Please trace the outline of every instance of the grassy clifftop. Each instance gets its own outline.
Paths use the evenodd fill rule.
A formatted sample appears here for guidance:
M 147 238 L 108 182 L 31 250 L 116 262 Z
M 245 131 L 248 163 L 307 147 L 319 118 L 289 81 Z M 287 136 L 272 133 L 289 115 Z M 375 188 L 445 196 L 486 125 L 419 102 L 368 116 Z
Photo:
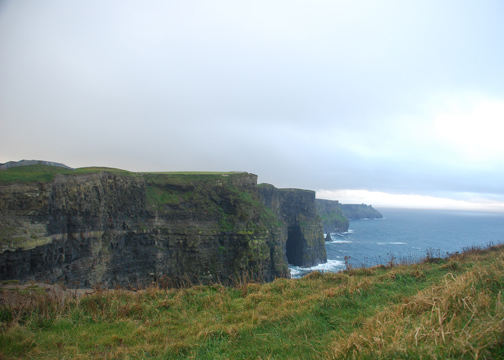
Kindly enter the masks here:
M 29 166 L 22 166 L 0 171 L 0 184 L 5 184 L 17 182 L 24 183 L 46 183 L 53 180 L 56 174 L 76 175 L 94 173 L 98 173 L 102 171 L 117 174 L 134 176 L 136 174 L 125 170 L 101 167 L 86 167 L 73 170 L 59 167 L 44 165 L 31 165 Z
M 504 306 L 501 293 L 504 282 L 504 248 L 500 246 L 483 250 L 473 249 L 446 259 L 428 258 L 424 262 L 407 266 L 394 264 L 370 269 L 356 269 L 334 274 L 313 273 L 302 279 L 280 279 L 268 284 L 249 283 L 245 280 L 237 286 L 227 288 L 218 284 L 173 290 L 162 289 L 158 284 L 139 292 L 118 290 L 97 292 L 79 299 L 68 296 L 64 299 L 40 293 L 35 285 L 17 298 L 0 305 L 0 357 L 7 359 L 36 358 L 71 358 L 236 359 L 263 358 L 286 359 L 337 359 L 344 358 L 367 359 L 502 358 L 504 354 Z
M 77 175 L 105 172 L 113 174 L 134 176 L 153 175 L 162 175 L 176 177 L 195 178 L 205 176 L 224 176 L 240 173 L 228 172 L 161 172 L 139 173 L 131 172 L 126 170 L 104 167 L 90 167 L 78 168 L 74 170 L 60 167 L 45 165 L 31 165 L 25 166 L 15 167 L 0 171 L 0 183 L 6 184 L 15 182 L 28 183 L 46 183 L 52 181 L 56 174 Z

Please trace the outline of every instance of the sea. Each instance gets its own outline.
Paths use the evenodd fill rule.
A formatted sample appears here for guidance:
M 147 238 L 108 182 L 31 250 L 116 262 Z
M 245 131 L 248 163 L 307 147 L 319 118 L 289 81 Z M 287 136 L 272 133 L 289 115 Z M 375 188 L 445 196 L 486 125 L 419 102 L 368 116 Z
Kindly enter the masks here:
M 349 267 L 368 267 L 382 264 L 386 265 L 391 262 L 398 263 L 412 263 L 420 260 L 428 255 L 432 257 L 443 257 L 453 253 L 460 252 L 469 247 L 504 244 L 504 213 L 492 213 L 468 211 L 376 208 L 383 214 L 384 219 L 351 220 L 348 232 L 331 234 L 332 241 L 326 243 L 327 263 L 307 268 L 289 265 L 292 278 L 299 278 L 313 271 L 330 272 L 337 272 Z

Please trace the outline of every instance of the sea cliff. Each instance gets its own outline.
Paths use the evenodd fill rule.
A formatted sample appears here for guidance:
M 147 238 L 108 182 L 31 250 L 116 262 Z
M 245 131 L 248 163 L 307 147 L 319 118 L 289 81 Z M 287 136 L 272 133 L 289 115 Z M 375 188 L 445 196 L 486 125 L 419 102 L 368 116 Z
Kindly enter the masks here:
M 269 208 L 277 217 L 286 223 L 288 236 L 286 243 L 286 255 L 289 263 L 298 266 L 312 266 L 327 261 L 322 225 L 320 218 L 316 212 L 315 199 L 315 192 L 310 190 L 294 189 L 278 189 L 269 184 L 259 184 L 259 193 L 261 202 Z
M 340 233 L 348 231 L 349 223 L 348 219 L 343 212 L 341 205 L 338 201 L 332 200 L 317 199 L 315 200 L 317 212 L 321 219 L 324 233 L 328 234 L 333 233 Z
M 380 219 L 384 216 L 377 210 L 370 205 L 362 204 L 341 204 L 341 208 L 345 216 L 347 216 L 349 220 L 370 219 Z
M 283 190 L 272 187 L 257 187 L 257 175 L 245 173 L 134 173 L 112 169 L 91 168 L 71 170 L 60 167 L 36 165 L 21 167 L 14 167 L 0 172 L 0 279 L 45 280 L 83 287 L 101 284 L 107 287 L 120 286 L 139 286 L 161 279 L 175 285 L 185 282 L 231 282 L 245 276 L 269 282 L 276 277 L 290 277 L 287 262 L 307 266 L 326 261 L 321 222 L 315 212 L 314 192 L 294 189 Z

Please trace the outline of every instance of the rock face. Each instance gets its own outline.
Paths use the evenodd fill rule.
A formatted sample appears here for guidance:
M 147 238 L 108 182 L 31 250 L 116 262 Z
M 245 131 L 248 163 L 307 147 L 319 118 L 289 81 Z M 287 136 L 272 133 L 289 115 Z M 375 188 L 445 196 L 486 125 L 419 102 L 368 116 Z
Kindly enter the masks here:
M 316 199 L 315 201 L 317 212 L 321 219 L 324 233 L 328 234 L 328 237 L 326 237 L 326 242 L 331 240 L 329 233 L 340 233 L 348 231 L 349 224 L 349 220 L 344 214 L 341 208 L 341 204 L 337 201 L 330 200 Z
M 163 277 L 173 283 L 222 281 L 226 283 L 246 274 L 254 278 L 269 281 L 277 277 L 289 277 L 286 254 L 300 244 L 304 244 L 299 257 L 301 263 L 310 264 L 325 261 L 325 250 L 319 249 L 318 238 L 321 226 L 314 217 L 314 203 L 308 200 L 313 194 L 293 191 L 276 191 L 283 217 L 278 217 L 260 202 L 256 175 L 244 173 L 208 174 L 138 174 L 114 171 L 82 171 L 78 170 L 59 173 L 47 181 L 0 181 L 0 279 L 61 281 L 70 286 L 88 287 L 100 283 L 106 286 L 141 286 Z M 9 169 L 1 173 L 8 173 L 16 169 Z M 298 260 L 297 253 L 291 257 Z
M 285 223 L 288 235 L 287 239 L 285 252 L 287 257 L 288 263 L 298 266 L 312 266 L 327 261 L 322 225 L 319 217 L 316 212 L 314 191 L 297 189 L 278 189 L 271 185 L 262 183 L 259 187 L 259 193 L 261 201 L 266 206 L 280 219 Z
M 341 208 L 343 212 L 350 220 L 369 219 L 376 219 L 383 218 L 383 215 L 371 206 L 372 205 L 361 204 L 341 204 Z

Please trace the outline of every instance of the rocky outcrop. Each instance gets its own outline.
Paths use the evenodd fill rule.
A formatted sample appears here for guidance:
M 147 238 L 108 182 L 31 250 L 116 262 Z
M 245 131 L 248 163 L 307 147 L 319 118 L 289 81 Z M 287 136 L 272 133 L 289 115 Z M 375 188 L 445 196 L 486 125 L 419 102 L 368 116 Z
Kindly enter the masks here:
M 350 220 L 369 219 L 380 219 L 384 217 L 380 212 L 375 209 L 370 205 L 362 204 L 341 204 L 341 208 L 343 212 Z
M 326 241 L 331 241 L 330 233 L 342 233 L 348 231 L 349 224 L 349 220 L 344 214 L 341 208 L 341 204 L 337 201 L 330 200 L 316 199 L 315 201 L 317 212 L 321 219 L 323 227 L 323 231 L 327 234 Z
M 280 219 L 285 223 L 288 234 L 285 251 L 289 264 L 300 266 L 312 266 L 327 261 L 322 225 L 319 217 L 316 212 L 314 191 L 297 189 L 278 189 L 271 185 L 262 183 L 259 187 L 259 193 L 261 201 L 267 207 Z
M 168 279 L 174 284 L 185 282 L 229 282 L 246 275 L 261 280 L 271 281 L 276 277 L 289 277 L 285 254 L 290 231 L 284 223 L 259 201 L 256 175 L 244 173 L 208 174 L 138 174 L 109 171 L 77 171 L 71 173 L 55 174 L 53 180 L 33 182 L 0 181 L 0 279 L 45 280 L 64 283 L 73 286 L 87 287 L 100 283 L 106 286 L 140 286 L 161 278 Z M 298 225 L 299 233 L 312 241 L 311 227 Z M 304 218 L 300 207 L 298 223 Z

